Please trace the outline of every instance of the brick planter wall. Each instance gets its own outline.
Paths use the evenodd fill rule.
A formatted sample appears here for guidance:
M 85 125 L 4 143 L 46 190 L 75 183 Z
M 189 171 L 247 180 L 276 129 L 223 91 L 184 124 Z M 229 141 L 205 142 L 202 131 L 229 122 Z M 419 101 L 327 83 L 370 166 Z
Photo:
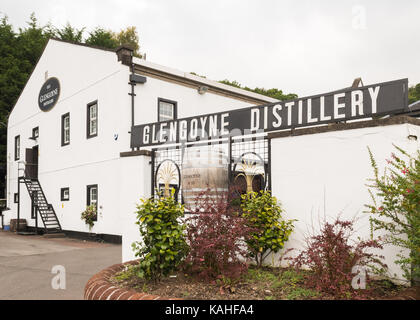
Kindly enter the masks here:
M 136 263 L 136 261 L 131 261 L 126 263 L 113 265 L 101 271 L 90 278 L 85 287 L 84 292 L 84 299 L 87 300 L 176 300 L 174 299 L 143 293 L 126 288 L 121 288 L 117 287 L 112 283 L 110 282 L 110 278 L 119 272 L 123 270 L 126 265 L 132 265 Z

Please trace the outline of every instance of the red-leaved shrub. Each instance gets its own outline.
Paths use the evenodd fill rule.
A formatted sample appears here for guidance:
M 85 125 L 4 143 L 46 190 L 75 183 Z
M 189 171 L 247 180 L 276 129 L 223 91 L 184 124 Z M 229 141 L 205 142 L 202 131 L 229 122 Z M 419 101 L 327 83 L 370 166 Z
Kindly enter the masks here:
M 187 234 L 187 240 L 190 247 L 189 253 L 186 259 L 186 265 L 192 272 L 205 279 L 229 278 L 231 279 L 238 278 L 241 274 L 247 270 L 247 264 L 244 260 L 247 255 L 245 240 L 249 233 L 249 228 L 246 227 L 244 219 L 237 214 L 229 204 L 227 193 L 221 193 L 216 196 L 209 196 L 204 192 L 197 197 L 195 208 L 186 208 L 194 211 L 186 214 Z
M 377 248 L 382 249 L 382 245 L 375 240 L 371 240 L 365 241 L 359 240 L 352 243 L 350 239 L 352 234 L 354 221 L 343 221 L 338 218 L 332 223 L 324 222 L 322 226 L 319 234 L 310 236 L 306 240 L 306 247 L 294 258 L 290 258 L 294 266 L 299 269 L 305 266 L 311 270 L 306 279 L 306 285 L 321 292 L 332 295 L 336 298 L 340 299 L 345 298 L 363 298 L 363 290 L 355 290 L 352 286 L 352 280 L 356 276 L 354 267 L 357 266 L 366 270 L 379 270 L 387 266 L 380 260 L 384 257 L 368 252 L 370 249 Z M 370 280 L 366 272 L 366 281 Z

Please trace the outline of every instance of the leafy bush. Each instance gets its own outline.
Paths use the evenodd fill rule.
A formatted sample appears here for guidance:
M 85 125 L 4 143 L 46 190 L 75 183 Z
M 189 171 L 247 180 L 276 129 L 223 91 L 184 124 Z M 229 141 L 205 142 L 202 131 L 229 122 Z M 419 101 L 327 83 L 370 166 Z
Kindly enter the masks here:
M 193 272 L 206 279 L 223 279 L 227 278 L 234 279 L 239 277 L 243 272 L 247 270 L 247 264 L 241 258 L 247 256 L 246 246 L 244 242 L 249 233 L 249 229 L 245 226 L 245 220 L 232 210 L 229 204 L 227 194 L 221 193 L 215 197 L 207 196 L 205 192 L 197 197 L 194 210 L 186 220 L 187 224 L 187 236 L 190 250 L 186 260 L 188 268 Z
M 357 291 L 352 288 L 352 280 L 356 276 L 353 272 L 355 266 L 363 267 L 367 270 L 378 270 L 386 267 L 381 261 L 382 257 L 368 252 L 368 249 L 377 248 L 383 249 L 377 241 L 373 240 L 364 241 L 360 240 L 350 245 L 350 237 L 353 231 L 353 221 L 342 221 L 337 218 L 334 223 L 324 222 L 318 235 L 313 235 L 306 239 L 306 247 L 294 258 L 290 258 L 294 267 L 299 269 L 305 266 L 311 270 L 306 279 L 306 286 L 322 292 L 333 295 L 337 298 L 347 298 L 361 296 L 361 291 Z
M 417 151 L 417 157 L 411 156 L 399 147 L 394 146 L 401 154 L 408 159 L 404 160 L 393 153 L 391 159 L 387 161 L 389 166 L 382 176 L 379 175 L 378 167 L 370 149 L 368 150 L 375 176 L 369 190 L 373 201 L 373 205 L 367 205 L 371 214 L 372 212 L 371 221 L 372 231 L 383 230 L 387 232 L 383 240 L 386 243 L 395 245 L 408 250 L 410 254 L 407 256 L 400 253 L 395 263 L 400 264 L 404 272 L 404 276 L 409 280 L 420 278 L 420 151 Z M 376 201 L 374 192 L 379 199 Z
M 97 218 L 97 208 L 96 204 L 92 204 L 88 206 L 84 209 L 86 210 L 81 213 L 81 219 L 88 225 L 89 229 L 90 232 L 93 226 Z
M 146 199 L 141 199 L 142 204 L 137 206 L 137 217 L 142 241 L 133 243 L 132 246 L 136 256 L 140 258 L 139 267 L 140 271 L 139 274 L 146 279 L 158 282 L 161 278 L 176 270 L 185 257 L 188 251 L 184 233 L 185 226 L 177 221 L 184 216 L 184 208 L 172 197 L 166 197 Z
M 247 242 L 250 256 L 255 260 L 257 267 L 261 267 L 264 260 L 272 252 L 276 253 L 284 247 L 284 243 L 288 240 L 290 235 L 293 230 L 293 220 L 284 221 L 281 217 L 282 209 L 278 204 L 276 198 L 272 196 L 269 191 L 260 191 L 260 193 L 250 192 L 241 196 L 242 200 L 241 206 L 242 210 L 242 215 L 246 220 L 247 226 L 253 230 Z

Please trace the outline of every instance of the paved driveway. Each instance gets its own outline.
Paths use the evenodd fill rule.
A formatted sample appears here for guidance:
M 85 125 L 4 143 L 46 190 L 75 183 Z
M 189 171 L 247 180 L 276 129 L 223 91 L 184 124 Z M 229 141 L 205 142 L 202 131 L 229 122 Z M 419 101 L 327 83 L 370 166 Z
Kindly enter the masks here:
M 91 276 L 104 268 L 121 261 L 121 245 L 97 243 L 66 238 L 46 239 L 41 236 L 19 236 L 10 232 L 0 231 L 0 300 L 29 299 L 83 299 L 83 290 L 86 283 Z M 65 283 L 65 289 L 58 288 Z

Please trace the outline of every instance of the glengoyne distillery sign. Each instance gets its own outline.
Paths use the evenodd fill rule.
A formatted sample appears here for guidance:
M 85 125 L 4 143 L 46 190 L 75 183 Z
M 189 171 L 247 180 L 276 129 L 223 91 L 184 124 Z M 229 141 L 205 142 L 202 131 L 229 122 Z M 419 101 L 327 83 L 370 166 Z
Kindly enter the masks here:
M 265 132 L 357 119 L 369 117 L 386 115 L 408 110 L 408 78 L 392 81 L 355 88 L 348 88 L 333 92 L 287 101 L 211 114 L 199 115 L 192 117 L 169 121 L 138 125 L 132 127 L 131 136 L 131 147 L 134 148 L 169 143 L 178 143 L 212 139 L 248 134 L 256 132 Z
M 47 80 L 43 85 L 40 90 L 38 100 L 39 108 L 43 111 L 48 111 L 52 109 L 58 101 L 60 93 L 60 84 L 58 79 L 54 77 L 52 77 Z

